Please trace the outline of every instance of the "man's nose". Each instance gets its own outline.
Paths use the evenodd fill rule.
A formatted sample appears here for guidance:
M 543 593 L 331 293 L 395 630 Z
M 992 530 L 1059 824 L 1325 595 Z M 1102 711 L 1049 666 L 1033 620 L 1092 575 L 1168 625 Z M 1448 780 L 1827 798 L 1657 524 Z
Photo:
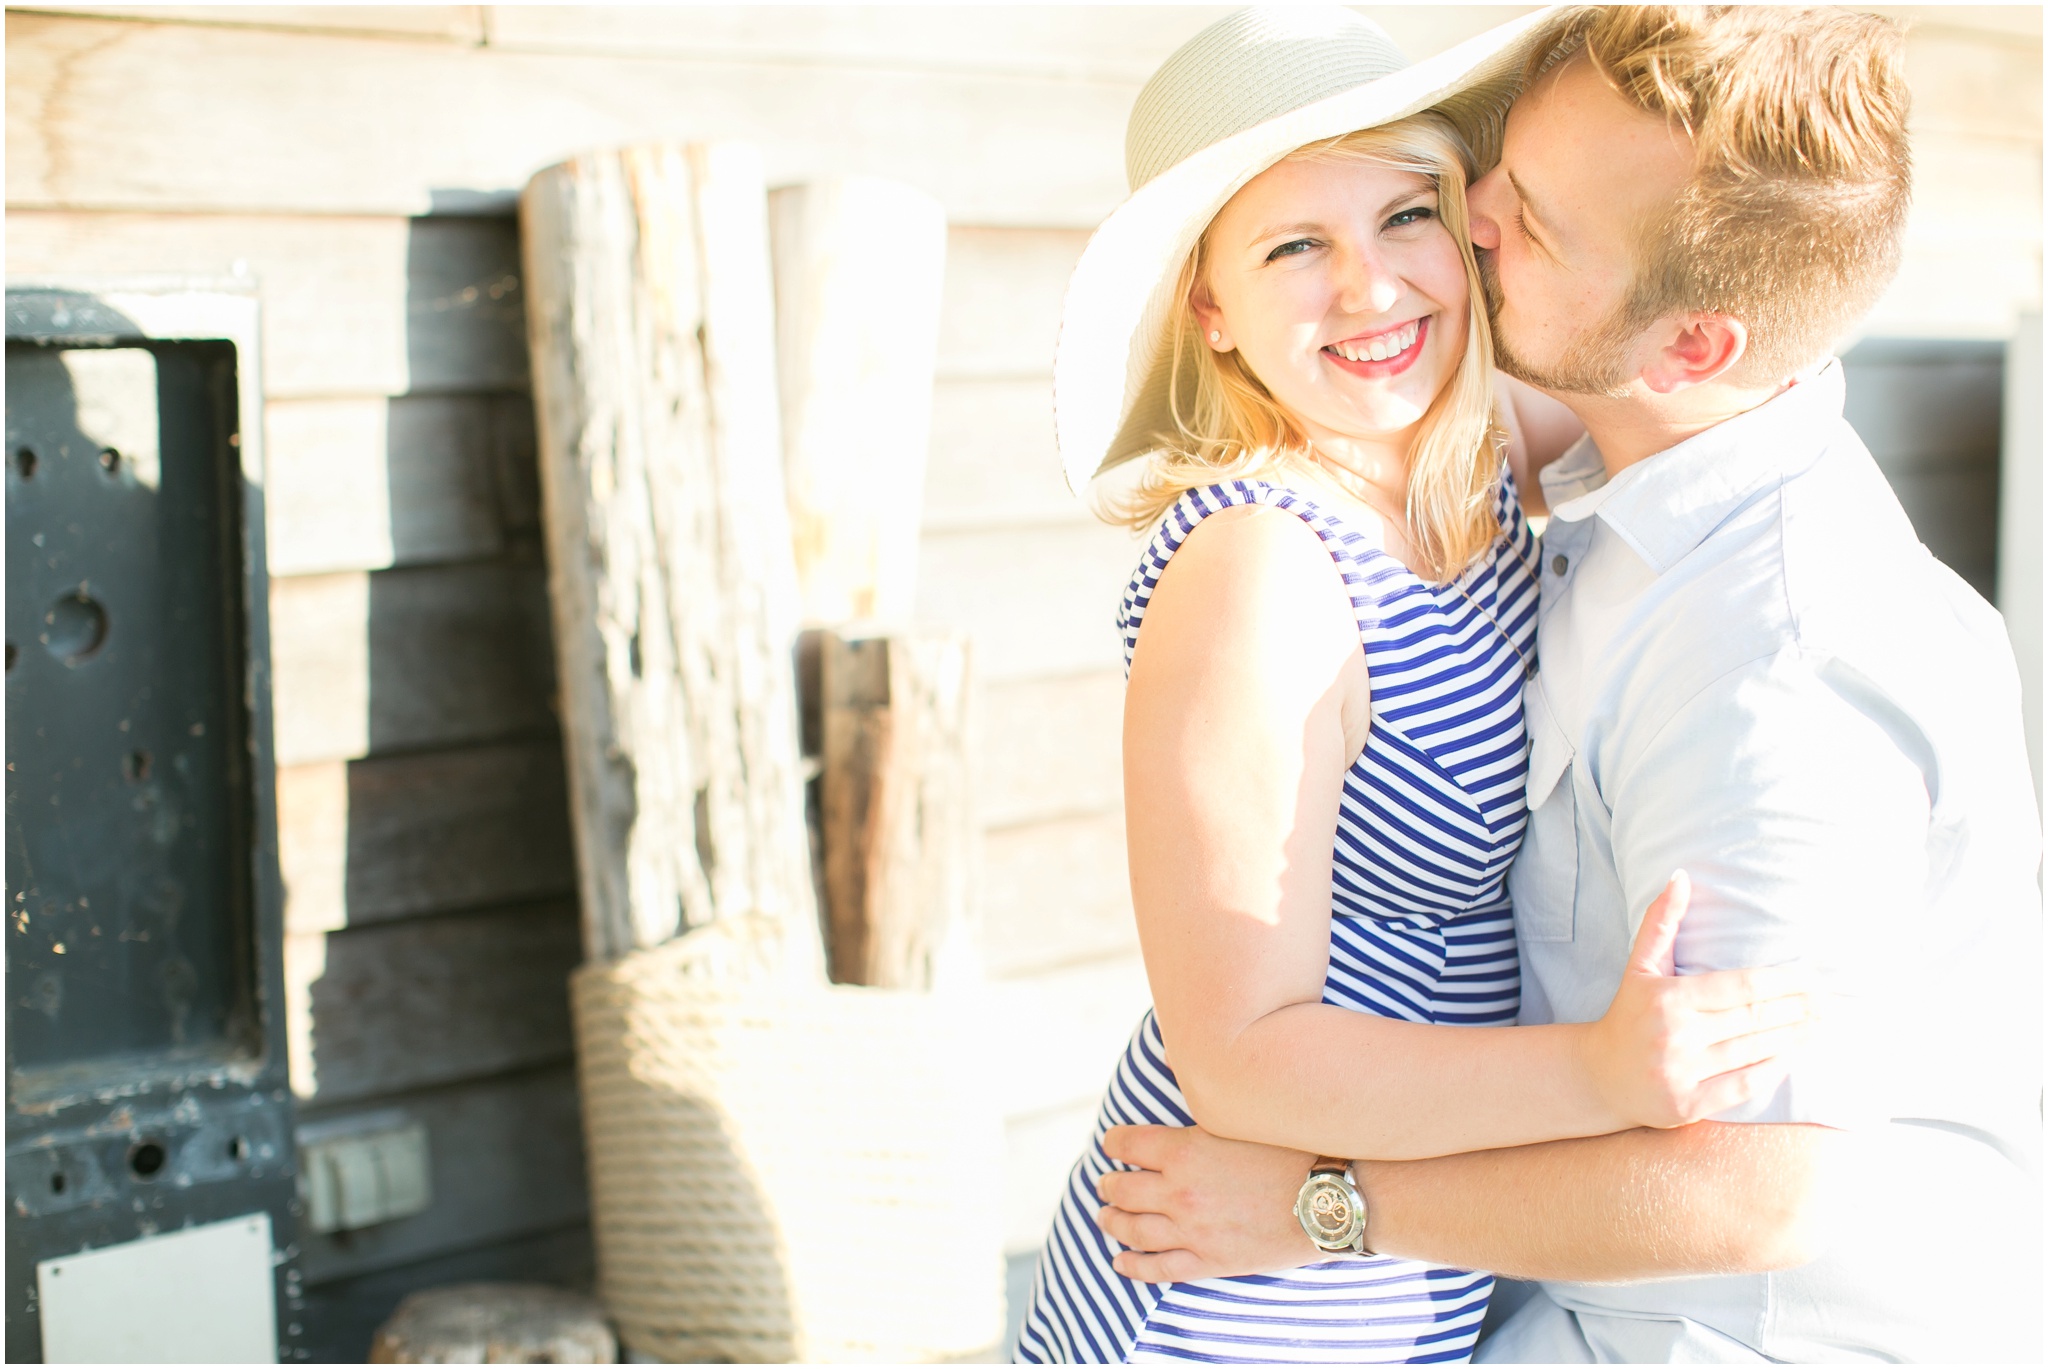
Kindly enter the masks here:
M 1474 246 L 1482 250 L 1496 250 L 1500 245 L 1502 235 L 1494 206 L 1501 181 L 1501 172 L 1496 168 L 1472 184 L 1467 191 L 1469 234 Z

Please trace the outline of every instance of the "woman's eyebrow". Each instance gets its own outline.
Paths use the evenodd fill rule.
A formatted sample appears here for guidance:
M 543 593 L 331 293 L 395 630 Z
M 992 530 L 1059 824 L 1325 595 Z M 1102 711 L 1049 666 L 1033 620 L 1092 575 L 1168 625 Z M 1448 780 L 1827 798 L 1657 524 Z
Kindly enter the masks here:
M 1252 244 L 1258 244 L 1277 236 L 1303 234 L 1311 235 L 1320 234 L 1325 231 L 1321 224 L 1310 222 L 1300 222 L 1273 226 L 1263 229 L 1247 241 Z

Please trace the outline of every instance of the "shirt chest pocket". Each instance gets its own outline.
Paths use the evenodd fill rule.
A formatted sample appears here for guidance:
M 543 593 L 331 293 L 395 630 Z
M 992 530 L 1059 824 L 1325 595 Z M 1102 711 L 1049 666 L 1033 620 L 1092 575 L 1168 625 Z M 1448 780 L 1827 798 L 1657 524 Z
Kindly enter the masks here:
M 1523 845 L 1514 866 L 1511 887 L 1518 936 L 1528 942 L 1569 942 L 1574 939 L 1578 864 L 1577 813 L 1572 772 L 1575 752 L 1548 705 L 1539 677 L 1526 691 L 1528 725 L 1531 743 L 1527 788 L 1528 822 Z

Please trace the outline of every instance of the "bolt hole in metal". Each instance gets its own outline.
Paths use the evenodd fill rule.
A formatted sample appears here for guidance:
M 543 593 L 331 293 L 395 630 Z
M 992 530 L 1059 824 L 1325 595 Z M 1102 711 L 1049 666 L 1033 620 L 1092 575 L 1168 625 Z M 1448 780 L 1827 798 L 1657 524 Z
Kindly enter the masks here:
M 7 641 L 5 649 L 5 667 L 10 672 L 14 666 L 17 655 L 17 648 L 13 642 Z
M 157 1176 L 163 1168 L 167 1158 L 164 1148 L 159 1142 L 148 1140 L 139 1143 L 131 1148 L 128 1159 L 130 1169 L 139 1179 L 150 1180 Z
M 61 1172 L 51 1174 L 50 1185 L 52 1193 L 60 1195 L 66 1191 L 67 1185 L 67 1176 Z
M 32 479 L 40 461 L 36 453 L 32 448 L 23 446 L 17 449 L 14 455 L 14 466 L 23 480 Z
M 153 759 L 150 751 L 139 749 L 129 753 L 123 760 L 122 765 L 124 776 L 130 783 L 139 783 L 149 780 L 153 764 Z
M 104 642 L 107 632 L 107 616 L 103 607 L 81 587 L 57 598 L 43 618 L 46 629 L 42 639 L 50 654 L 68 665 L 77 665 L 94 653 Z
M 101 450 L 98 460 L 103 470 L 110 474 L 118 474 L 122 459 L 121 453 L 117 449 L 109 447 Z
M 227 1147 L 227 1155 L 230 1160 L 238 1163 L 246 1161 L 250 1154 L 250 1146 L 245 1138 L 237 1136 L 230 1140 Z

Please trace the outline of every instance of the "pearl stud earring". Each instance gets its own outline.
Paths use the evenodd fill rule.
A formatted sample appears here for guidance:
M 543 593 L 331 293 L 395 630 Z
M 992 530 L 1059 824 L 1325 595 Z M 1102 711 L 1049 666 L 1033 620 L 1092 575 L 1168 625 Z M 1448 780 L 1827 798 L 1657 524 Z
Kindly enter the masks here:
M 1220 343 L 1221 339 L 1221 335 L 1220 330 L 1212 330 L 1209 334 L 1209 340 L 1213 343 Z

